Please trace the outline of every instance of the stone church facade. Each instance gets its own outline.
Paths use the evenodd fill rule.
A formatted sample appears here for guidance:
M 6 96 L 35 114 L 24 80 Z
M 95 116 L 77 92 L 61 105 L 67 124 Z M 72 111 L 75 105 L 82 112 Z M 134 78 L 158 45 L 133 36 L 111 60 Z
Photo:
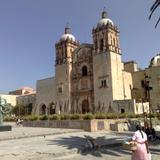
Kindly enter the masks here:
M 92 112 L 90 113 L 101 112 L 105 113 L 116 112 L 121 113 L 128 112 L 141 113 L 148 110 L 148 105 L 147 98 L 143 96 L 143 103 L 138 99 L 142 98 L 142 94 L 140 93 L 140 97 L 136 97 L 139 91 L 141 93 L 142 86 L 135 86 L 140 83 L 141 83 L 143 78 L 139 78 L 138 74 L 141 74 L 135 62 L 122 62 L 122 55 L 120 47 L 119 31 L 116 25 L 107 17 L 107 12 L 103 11 L 100 20 L 94 29 L 92 29 L 92 36 L 93 44 L 80 44 L 71 33 L 71 29 L 68 27 L 65 28 L 65 32 L 60 39 L 55 45 L 56 54 L 55 67 L 55 76 L 37 81 L 37 86 L 36 105 L 33 111 L 34 114 L 75 113 L 85 113 Z

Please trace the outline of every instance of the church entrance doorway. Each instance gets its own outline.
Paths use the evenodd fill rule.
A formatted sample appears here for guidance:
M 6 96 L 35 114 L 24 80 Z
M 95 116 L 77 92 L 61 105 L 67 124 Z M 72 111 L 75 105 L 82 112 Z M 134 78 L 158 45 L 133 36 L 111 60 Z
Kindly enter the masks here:
M 89 113 L 89 104 L 88 100 L 83 100 L 82 103 L 82 114 Z

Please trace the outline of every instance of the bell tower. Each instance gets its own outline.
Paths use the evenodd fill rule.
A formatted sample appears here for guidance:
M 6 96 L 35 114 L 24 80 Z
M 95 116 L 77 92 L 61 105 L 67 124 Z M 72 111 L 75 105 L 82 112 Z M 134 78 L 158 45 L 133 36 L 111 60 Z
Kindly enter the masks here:
M 78 40 L 77 42 L 75 38 L 71 33 L 71 28 L 67 26 L 66 28 L 65 26 L 65 30 L 64 33 L 61 37 L 58 43 L 57 42 L 55 46 L 56 50 L 56 65 L 58 65 L 66 63 L 67 61 L 71 61 L 72 56 L 72 52 L 75 51 L 73 50 L 79 46 Z
M 64 34 L 63 34 L 58 42 L 55 46 L 56 50 L 55 72 L 56 91 L 57 99 L 56 97 L 57 103 L 58 113 L 69 113 L 71 108 L 71 82 L 72 64 L 72 55 L 75 49 L 79 46 L 79 42 L 76 39 L 71 33 L 71 28 L 67 26 L 65 29 Z
M 92 33 L 93 38 L 93 42 L 94 52 L 96 53 L 100 53 L 110 51 L 112 51 L 118 54 L 122 53 L 121 52 L 120 50 L 119 39 L 119 32 L 117 26 L 114 25 L 111 19 L 108 18 L 108 15 L 106 11 L 103 11 L 101 15 L 101 19 L 98 23 L 96 28 L 93 28 Z
M 113 101 L 115 100 L 119 100 L 124 98 L 123 95 L 122 71 L 123 67 L 121 59 L 121 52 L 119 42 L 119 33 L 118 28 L 108 16 L 107 12 L 104 10 L 101 15 L 101 18 L 97 24 L 96 27 L 94 27 L 92 31 L 93 43 L 93 63 L 94 85 L 94 89 L 95 107 L 101 108 L 102 107 L 104 111 L 104 112 L 108 112 L 108 108 L 111 106 Z

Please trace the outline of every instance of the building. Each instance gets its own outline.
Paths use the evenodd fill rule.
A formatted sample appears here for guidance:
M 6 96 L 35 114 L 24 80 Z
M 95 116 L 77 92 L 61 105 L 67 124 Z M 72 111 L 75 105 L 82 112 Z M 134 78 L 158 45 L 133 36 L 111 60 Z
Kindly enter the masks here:
M 14 107 L 15 106 L 17 105 L 17 100 L 16 102 L 17 96 L 18 95 L 12 95 L 4 94 L 0 94 L 0 96 L 1 98 L 6 100 L 6 101 L 9 105 Z
M 133 86 L 134 86 L 132 90 L 133 93 L 132 94 L 134 99 L 135 99 L 138 101 L 145 102 L 149 101 L 150 103 L 151 109 L 154 111 L 160 111 L 160 54 L 157 54 L 156 56 L 152 58 L 150 62 L 149 67 L 145 68 L 144 70 L 140 70 L 132 73 L 133 81 Z
M 35 92 L 32 88 L 28 87 L 24 87 L 17 89 L 18 90 L 11 91 L 10 90 L 8 94 L 13 95 L 22 95 L 35 93 Z
M 112 112 L 121 113 L 127 112 L 128 113 L 141 113 L 149 111 L 149 101 L 148 96 L 144 96 L 146 92 L 141 84 L 145 77 L 147 75 L 151 76 L 153 82 L 157 77 L 154 76 L 160 76 L 160 71 L 159 73 L 160 66 L 154 66 L 155 60 L 152 60 L 150 67 L 144 70 L 139 70 L 137 65 L 134 61 L 126 62 L 122 62 L 122 55 L 120 45 L 119 32 L 118 28 L 108 16 L 106 11 L 103 11 L 100 19 L 96 26 L 92 30 L 92 36 L 93 44 L 80 44 L 71 32 L 71 28 L 66 27 L 64 33 L 55 45 L 56 54 L 55 67 L 55 77 L 45 78 L 47 79 L 38 80 L 36 88 L 37 91 L 35 114 L 43 114 L 66 113 L 83 113 L 93 112 L 91 113 L 99 112 L 108 113 Z M 157 98 L 156 102 L 150 101 L 155 106 L 159 105 L 160 100 L 160 95 L 156 89 L 151 92 L 149 90 L 150 98 L 155 98 L 155 93 Z M 160 64 L 157 59 L 157 64 Z
M 9 91 L 8 94 L 0 94 L 0 97 L 6 100 L 6 102 L 12 106 L 13 107 L 17 106 L 21 106 L 25 107 L 26 113 L 27 114 L 32 114 L 33 108 L 35 108 L 36 98 L 36 93 L 32 88 L 28 87 L 23 87 L 21 88 L 13 91 Z
M 35 108 L 34 105 L 35 107 L 36 99 L 36 93 L 28 93 L 30 94 L 25 94 L 17 96 L 16 102 L 17 104 L 17 106 L 21 106 L 25 107 L 25 113 L 28 115 L 32 114 L 33 108 Z

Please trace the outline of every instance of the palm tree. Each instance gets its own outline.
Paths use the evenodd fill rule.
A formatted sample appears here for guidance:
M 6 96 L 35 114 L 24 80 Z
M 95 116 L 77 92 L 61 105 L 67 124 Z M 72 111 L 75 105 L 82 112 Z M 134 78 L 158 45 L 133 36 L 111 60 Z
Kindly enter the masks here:
M 150 9 L 151 13 L 150 14 L 149 19 L 151 19 L 152 15 L 155 11 L 160 5 L 160 0 L 155 0 L 154 4 L 152 5 Z M 155 29 L 160 21 L 160 16 L 155 26 Z

